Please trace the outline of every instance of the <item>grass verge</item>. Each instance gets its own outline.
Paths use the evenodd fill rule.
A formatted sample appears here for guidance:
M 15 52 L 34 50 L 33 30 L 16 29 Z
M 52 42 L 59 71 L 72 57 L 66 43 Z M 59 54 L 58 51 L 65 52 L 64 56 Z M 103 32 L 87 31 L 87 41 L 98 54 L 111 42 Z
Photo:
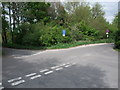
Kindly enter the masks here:
M 93 44 L 100 43 L 113 43 L 115 41 L 111 40 L 109 40 L 103 39 L 105 40 L 92 41 L 80 41 L 69 43 L 60 43 L 46 48 L 49 49 L 54 49 L 67 48 L 73 47 L 81 45 Z
M 68 48 L 77 46 L 82 45 L 92 44 L 101 43 L 114 43 L 114 40 L 110 39 L 101 39 L 103 40 L 93 41 L 80 41 L 68 43 L 61 43 L 47 47 L 47 46 L 42 47 L 44 46 L 26 46 L 14 44 L 9 44 L 3 46 L 5 47 L 12 48 L 21 49 L 25 49 L 36 50 L 40 50 L 51 49 L 55 49 Z
M 115 48 L 116 51 L 120 52 L 120 49 L 117 49 Z

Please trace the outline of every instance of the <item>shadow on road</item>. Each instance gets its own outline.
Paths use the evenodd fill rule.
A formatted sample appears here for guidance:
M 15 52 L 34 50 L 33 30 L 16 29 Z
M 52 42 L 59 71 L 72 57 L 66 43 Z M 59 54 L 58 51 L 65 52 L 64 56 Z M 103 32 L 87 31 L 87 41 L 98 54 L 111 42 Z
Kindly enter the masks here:
M 5 48 L 2 49 L 3 55 L 4 56 L 18 56 L 31 55 L 41 51 L 45 51 L 43 50 L 24 50 L 20 49 L 22 50 L 17 49 Z

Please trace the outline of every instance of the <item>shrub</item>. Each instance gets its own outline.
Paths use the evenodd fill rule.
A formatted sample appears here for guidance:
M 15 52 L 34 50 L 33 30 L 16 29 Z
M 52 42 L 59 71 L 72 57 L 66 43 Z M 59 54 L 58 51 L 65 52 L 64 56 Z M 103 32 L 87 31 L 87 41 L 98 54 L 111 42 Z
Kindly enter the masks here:
M 75 25 L 70 27 L 70 33 L 73 40 L 76 41 L 82 40 L 84 35 L 83 36 L 83 32 L 80 31 L 78 25 L 79 27 L 79 24 L 75 24 Z
M 26 33 L 27 35 L 31 30 L 31 25 L 27 23 L 23 23 L 17 28 L 16 29 L 13 33 L 14 35 L 14 43 L 17 44 L 22 44 L 22 43 L 24 39 L 23 39 L 25 35 L 26 37 Z
M 119 49 L 120 49 L 120 31 L 119 29 L 116 33 L 115 42 L 115 47 Z
M 100 37 L 100 32 L 97 30 L 87 25 L 82 21 L 80 23 L 74 24 L 75 25 L 70 27 L 71 31 L 72 38 L 76 41 L 83 40 L 94 40 L 92 41 L 99 39 L 100 38 L 99 35 Z
M 49 24 L 44 25 L 44 23 L 31 24 L 29 29 L 26 34 L 25 32 L 24 34 L 25 35 L 21 37 L 20 35 L 23 33 L 18 34 L 17 38 L 21 39 L 23 45 L 28 45 L 43 46 L 49 46 L 59 43 L 68 43 L 72 41 L 72 36 L 71 38 L 70 30 L 67 29 L 61 26 L 57 25 L 56 26 L 54 22 Z M 65 29 L 66 31 L 66 35 L 64 38 L 62 35 L 62 30 Z M 24 28 L 23 27 L 19 28 L 22 29 L 23 32 Z
M 43 33 L 44 28 L 44 24 L 42 23 L 39 23 L 35 24 L 31 24 L 31 27 L 28 33 L 26 33 L 22 39 L 23 43 L 21 44 L 26 45 L 38 45 L 36 46 L 41 45 L 41 42 L 39 42 L 39 38 Z
M 44 34 L 41 35 L 39 39 L 40 42 L 41 40 L 42 44 L 42 45 L 47 46 L 53 45 L 58 43 L 62 43 L 71 42 L 72 40 L 71 39 L 69 30 L 66 29 L 60 26 L 56 25 L 54 27 L 46 26 L 46 28 L 44 30 Z M 65 29 L 66 31 L 66 35 L 64 38 L 62 35 L 62 30 Z

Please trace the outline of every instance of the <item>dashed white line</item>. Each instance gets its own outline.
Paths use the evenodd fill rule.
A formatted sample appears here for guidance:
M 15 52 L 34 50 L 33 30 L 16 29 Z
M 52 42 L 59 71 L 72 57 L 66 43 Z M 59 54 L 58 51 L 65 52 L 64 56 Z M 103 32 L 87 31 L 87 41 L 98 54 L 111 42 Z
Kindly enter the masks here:
M 15 82 L 10 85 L 15 86 L 21 84 L 25 82 L 25 80 L 22 80 Z
M 34 75 L 36 75 L 36 73 L 32 73 L 24 76 L 26 77 L 30 77 Z
M 65 66 L 67 64 L 60 64 L 62 65 L 58 65 L 61 66 Z
M 67 64 L 66 62 L 66 65 L 71 64 L 69 61 Z
M 59 67 L 61 66 L 55 66 L 51 67 L 51 69 L 54 69 Z
M 55 69 L 61 67 L 61 66 L 65 66 L 67 64 L 62 64 L 60 65 L 51 67 L 51 69 Z
M 67 65 L 64 67 L 70 67 L 72 65 Z
M 9 82 L 9 83 L 14 81 L 22 79 L 22 77 L 17 77 L 19 78 L 15 78 L 7 81 Z
M 72 63 L 72 65 L 75 65 L 77 63 Z
M 0 87 L 0 90 L 4 89 L 4 87 Z
M 31 80 L 41 77 L 41 75 L 38 75 L 34 76 L 30 78 Z
M 46 75 L 52 73 L 53 73 L 53 71 L 49 71 L 43 74 L 45 74 Z
M 16 78 L 8 80 L 9 83 L 13 82 L 11 85 L 13 86 L 18 85 L 25 82 L 25 80 L 21 80 L 23 78 L 21 77 L 17 77 L 19 78 Z M 51 69 L 55 69 L 57 71 L 62 69 L 64 68 L 60 66 L 69 67 L 76 64 L 77 63 L 73 63 L 69 64 L 71 63 L 65 63 L 67 64 L 63 64 L 56 66 L 51 67 Z M 41 77 L 42 75 L 36 75 L 37 73 L 32 73 L 24 76 L 26 77 L 30 77 L 31 80 Z M 39 72 L 46 72 L 44 73 L 45 75 L 53 73 L 53 71 L 49 71 L 49 69 L 44 69 Z M 0 83 L 0 86 L 2 86 L 2 83 Z M 0 89 L 3 88 L 5 87 L 0 87 Z M 20 81 L 18 81 L 16 80 L 20 80 Z M 35 74 L 36 76 L 34 76 Z M 15 81 L 17 82 L 14 82 Z
M 63 66 L 67 64 L 62 64 Z
M 49 70 L 50 69 L 45 69 L 43 70 L 39 71 L 41 72 L 45 72 Z
M 54 69 L 57 71 L 63 69 L 61 66 L 60 68 Z

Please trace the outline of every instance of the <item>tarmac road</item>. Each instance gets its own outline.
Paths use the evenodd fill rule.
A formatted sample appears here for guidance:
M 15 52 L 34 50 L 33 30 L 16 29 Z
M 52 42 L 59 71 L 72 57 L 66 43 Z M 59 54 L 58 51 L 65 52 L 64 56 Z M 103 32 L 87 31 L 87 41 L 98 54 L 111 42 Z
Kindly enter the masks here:
M 3 73 L 3 78 L 2 76 L 3 82 L 3 86 L 6 88 L 118 88 L 118 52 L 114 50 L 113 49 L 113 44 L 109 44 L 105 43 L 104 44 L 100 44 L 81 46 L 65 49 L 47 50 L 41 51 L 37 50 L 31 51 L 33 50 L 21 50 L 5 48 L 3 50 L 8 55 L 3 56 L 3 62 L 2 60 L 3 66 L 2 65 Z

